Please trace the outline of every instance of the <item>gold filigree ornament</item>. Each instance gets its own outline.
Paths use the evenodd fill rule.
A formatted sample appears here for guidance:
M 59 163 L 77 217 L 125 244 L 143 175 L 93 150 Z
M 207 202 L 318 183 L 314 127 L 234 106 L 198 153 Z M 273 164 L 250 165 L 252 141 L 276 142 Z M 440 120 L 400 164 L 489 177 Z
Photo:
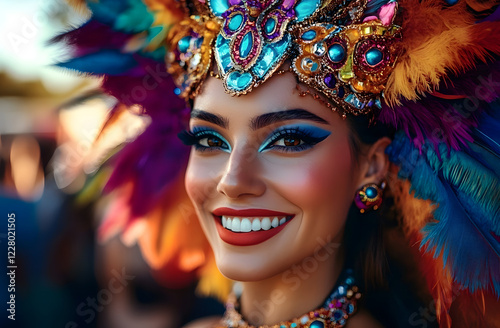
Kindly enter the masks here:
M 292 68 L 300 80 L 320 92 L 328 96 L 333 103 L 338 106 L 344 118 L 347 112 L 356 115 L 374 113 L 381 108 L 381 98 L 385 85 L 399 54 L 401 37 L 399 26 L 383 24 L 380 20 L 372 20 L 367 22 L 345 26 L 339 26 L 326 23 L 319 23 L 309 26 L 300 27 L 294 31 L 300 54 L 292 60 Z
M 214 42 L 215 37 L 220 29 L 220 24 L 215 20 L 211 19 L 207 16 L 191 16 L 177 24 L 170 30 L 167 38 L 167 42 L 169 49 L 166 59 L 168 73 L 172 75 L 178 88 L 175 90 L 178 95 L 186 99 L 193 98 L 199 93 L 202 82 L 204 81 L 212 65 Z

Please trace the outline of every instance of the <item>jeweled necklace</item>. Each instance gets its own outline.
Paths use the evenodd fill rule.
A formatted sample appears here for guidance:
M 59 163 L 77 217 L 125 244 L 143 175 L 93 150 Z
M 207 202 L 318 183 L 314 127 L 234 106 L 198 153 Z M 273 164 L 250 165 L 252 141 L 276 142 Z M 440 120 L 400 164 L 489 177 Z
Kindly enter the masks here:
M 343 276 L 346 277 L 334 290 L 321 307 L 297 318 L 271 325 L 253 326 L 246 322 L 239 311 L 239 304 L 236 296 L 233 292 L 226 303 L 226 311 L 217 328 L 334 328 L 343 327 L 350 316 L 354 314 L 357 308 L 357 301 L 362 297 L 356 285 L 351 270 L 346 270 Z

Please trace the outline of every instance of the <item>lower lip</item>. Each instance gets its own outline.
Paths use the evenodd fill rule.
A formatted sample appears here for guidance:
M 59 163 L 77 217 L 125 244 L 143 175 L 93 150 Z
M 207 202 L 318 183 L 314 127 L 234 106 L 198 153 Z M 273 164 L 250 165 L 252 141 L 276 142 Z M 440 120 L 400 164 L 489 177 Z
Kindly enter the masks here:
M 272 228 L 268 230 L 264 230 L 247 232 L 234 232 L 223 227 L 221 222 L 221 218 L 214 216 L 216 223 L 216 227 L 220 237 L 223 241 L 229 244 L 236 246 L 250 246 L 254 245 L 259 244 L 271 238 L 280 232 L 291 220 L 291 219 L 288 220 L 283 224 L 275 228 Z

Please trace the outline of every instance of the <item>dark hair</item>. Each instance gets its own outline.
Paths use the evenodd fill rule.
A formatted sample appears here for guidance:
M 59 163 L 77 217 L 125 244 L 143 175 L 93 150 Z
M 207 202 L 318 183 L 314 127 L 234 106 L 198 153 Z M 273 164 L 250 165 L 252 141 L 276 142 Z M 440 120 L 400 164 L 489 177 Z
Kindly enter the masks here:
M 393 199 L 390 190 L 386 189 L 381 207 L 376 211 L 370 211 L 363 213 L 352 203 L 345 228 L 344 238 L 346 265 L 354 269 L 356 277 L 361 278 L 360 285 L 365 293 L 363 305 L 370 313 L 386 327 L 407 327 L 412 314 L 429 303 L 421 289 L 426 288 L 416 281 L 412 281 L 409 273 L 417 271 L 410 248 L 406 243 L 402 230 L 399 226 L 399 219 L 400 215 L 395 208 Z M 363 153 L 365 147 L 374 143 L 381 138 L 386 137 L 393 138 L 395 131 L 382 124 L 370 125 L 369 118 L 349 116 L 347 120 L 351 131 L 351 147 L 354 158 L 359 158 Z M 397 248 L 404 256 L 407 263 L 395 257 L 391 248 Z

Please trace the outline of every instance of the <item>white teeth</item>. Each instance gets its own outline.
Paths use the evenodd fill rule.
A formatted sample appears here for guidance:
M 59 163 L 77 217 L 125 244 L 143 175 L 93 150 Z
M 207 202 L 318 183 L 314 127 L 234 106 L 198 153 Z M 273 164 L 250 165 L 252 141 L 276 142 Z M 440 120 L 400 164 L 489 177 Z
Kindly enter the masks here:
M 221 222 L 223 227 L 234 232 L 247 232 L 263 230 L 268 230 L 272 228 L 275 228 L 287 222 L 286 217 L 281 218 L 277 217 L 269 218 L 270 217 L 260 218 L 244 218 L 221 216 Z
M 240 232 L 241 228 L 241 226 L 240 219 L 236 218 L 233 218 L 232 223 L 231 230 L 234 232 Z
M 257 231 L 261 229 L 261 224 L 260 220 L 256 219 L 254 221 L 253 219 L 252 226 L 252 231 Z
M 264 230 L 269 230 L 271 227 L 271 223 L 270 218 L 263 218 L 261 224 L 261 228 Z
M 252 229 L 252 225 L 249 219 L 247 218 L 245 218 L 241 220 L 241 224 L 240 229 L 241 232 L 250 232 Z

